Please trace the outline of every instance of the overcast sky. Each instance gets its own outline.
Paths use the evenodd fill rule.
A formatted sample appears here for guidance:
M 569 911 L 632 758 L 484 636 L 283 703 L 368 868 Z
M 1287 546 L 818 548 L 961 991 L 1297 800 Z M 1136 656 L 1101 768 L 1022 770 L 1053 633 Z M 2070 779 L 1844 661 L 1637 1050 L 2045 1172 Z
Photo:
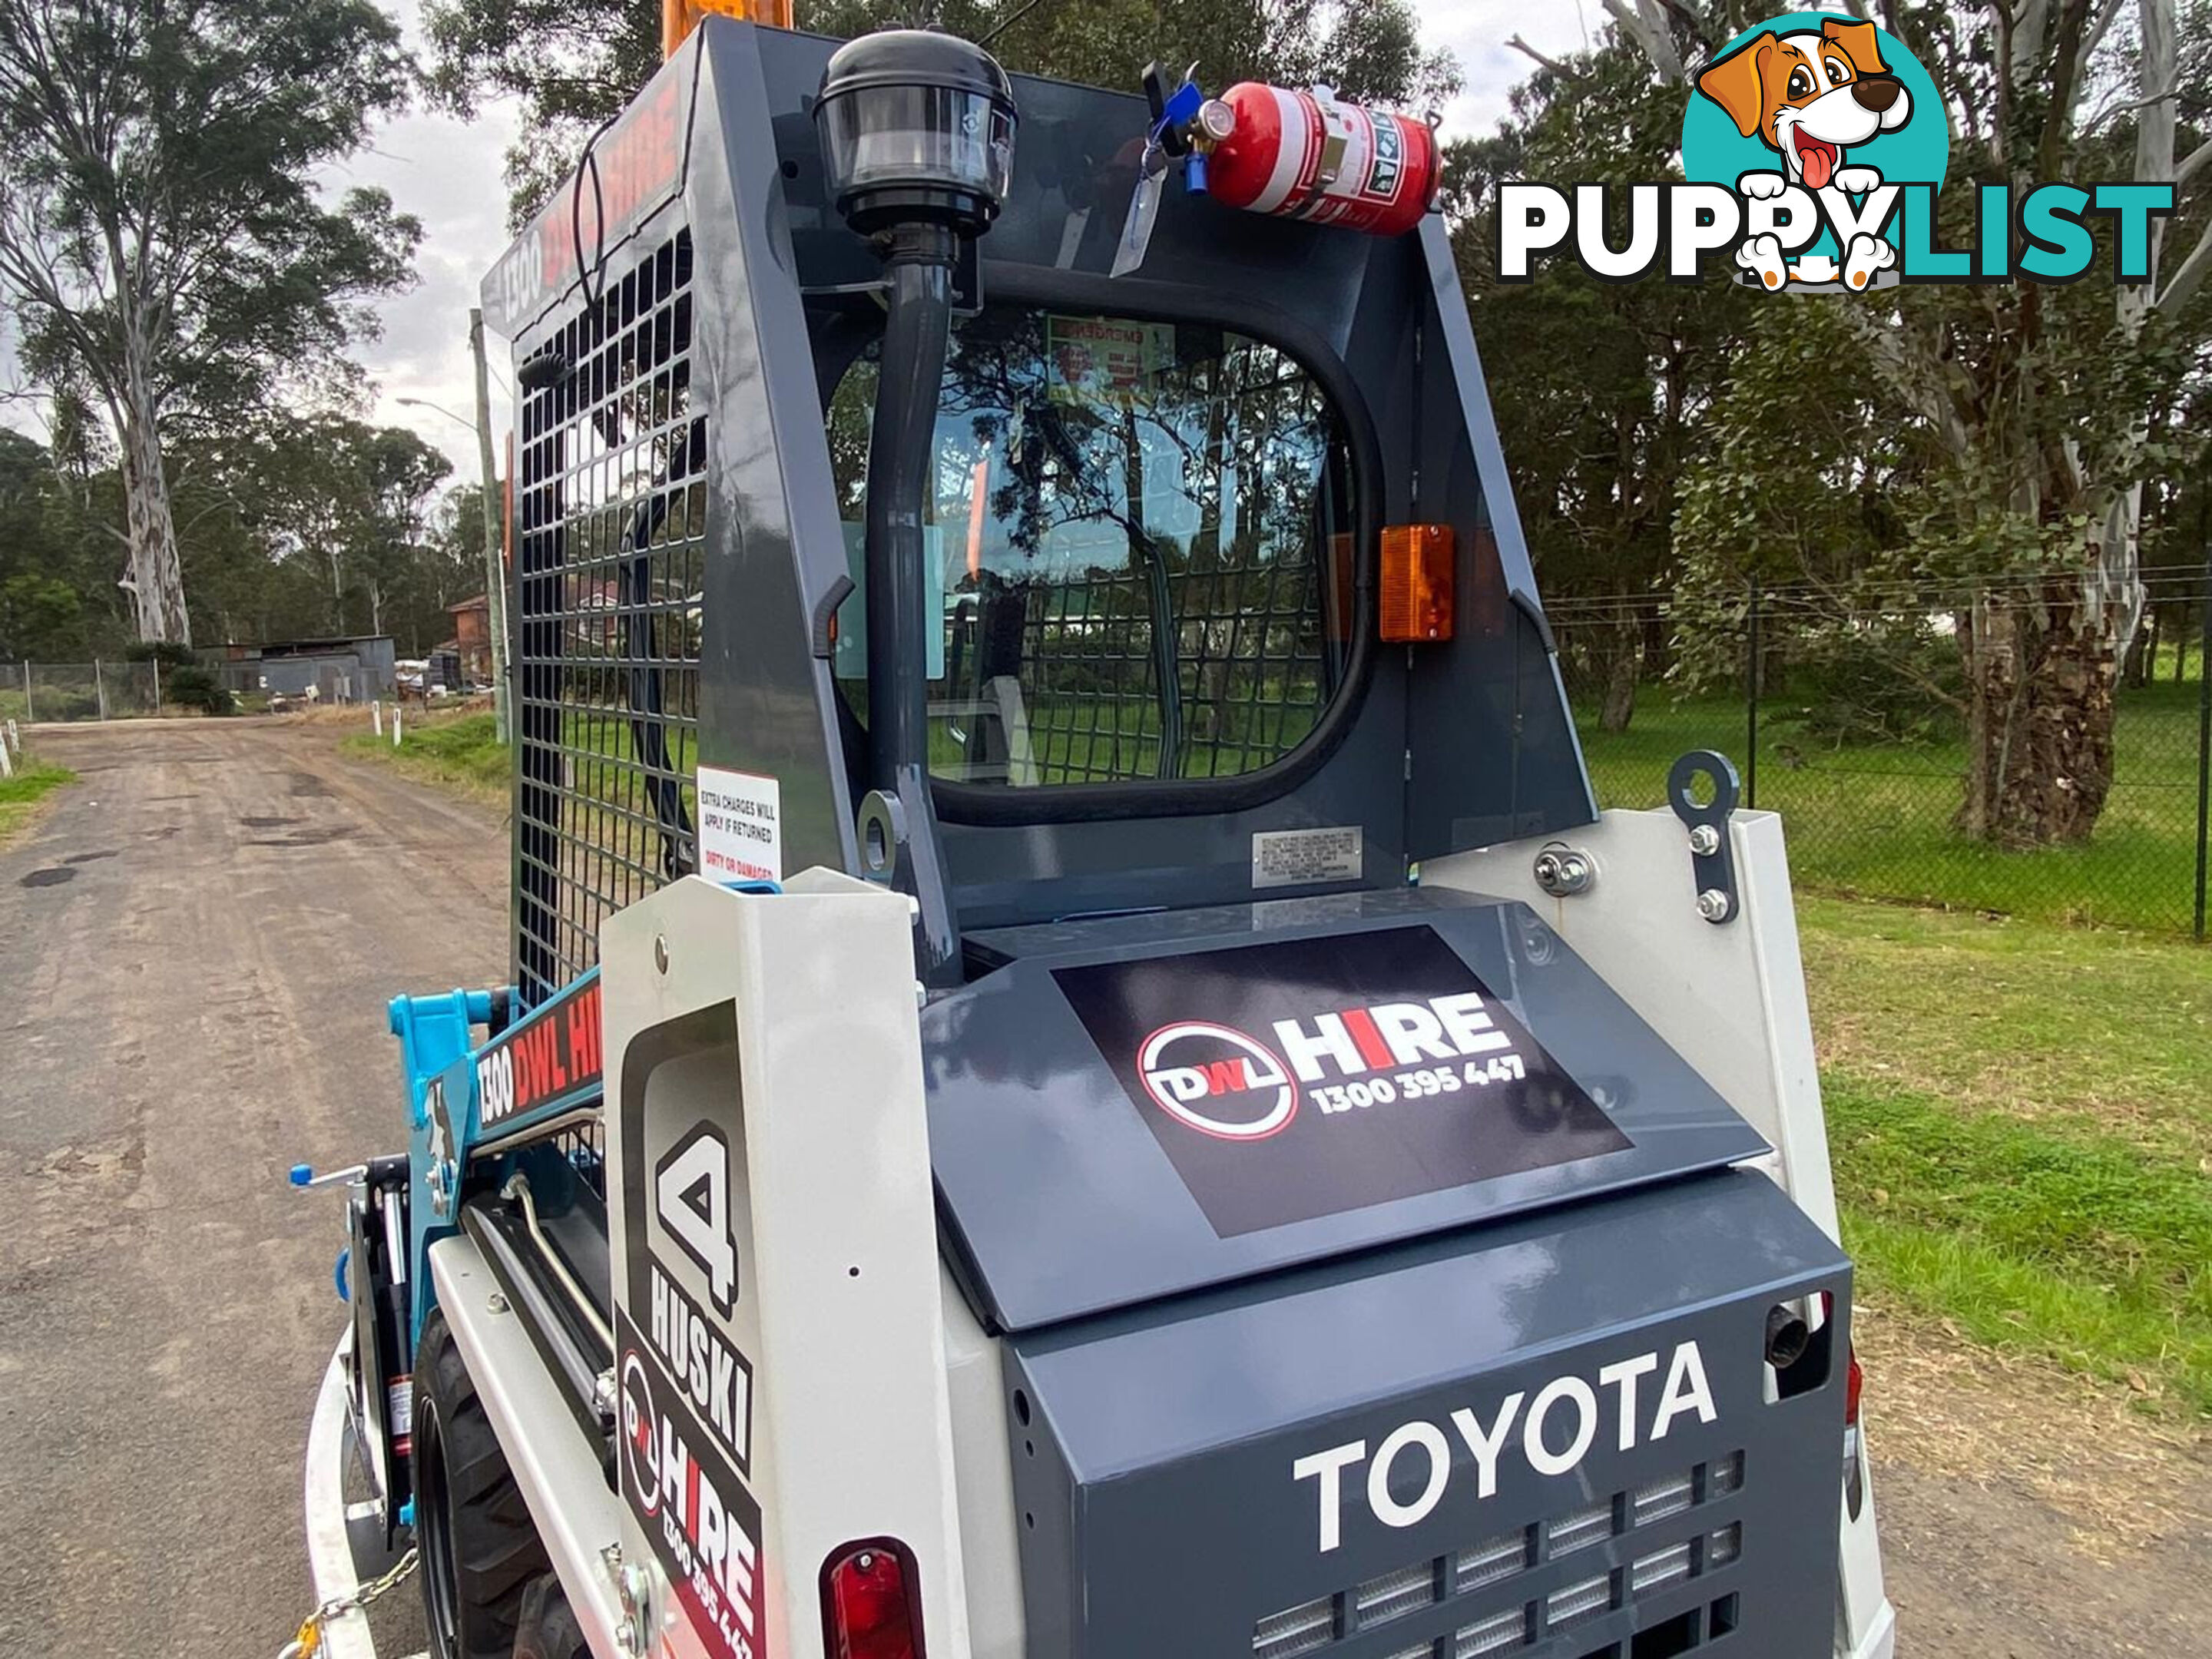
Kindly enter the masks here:
M 472 379 L 466 347 L 466 315 L 481 276 L 506 246 L 501 159 L 516 131 L 513 107 L 490 105 L 470 124 L 419 111 L 389 123 L 377 133 L 370 150 L 341 170 L 334 181 L 378 184 L 424 224 L 416 287 L 382 306 L 383 336 L 359 352 L 378 386 L 376 420 L 410 427 L 453 458 L 457 478 L 475 479 L 479 466 L 473 433 L 458 422 L 398 401 L 409 397 L 436 402 L 461 416 L 473 418 Z M 1426 40 L 1456 54 L 1467 88 L 1445 113 L 1447 134 L 1486 131 L 1504 110 L 1506 91 L 1531 65 L 1504 43 L 1517 32 L 1547 55 L 1581 46 L 1586 18 L 1601 15 L 1595 0 L 1417 0 Z M 493 342 L 495 418 L 502 432 L 507 416 L 501 343 Z M 416 0 L 395 0 L 395 9 L 416 40 Z

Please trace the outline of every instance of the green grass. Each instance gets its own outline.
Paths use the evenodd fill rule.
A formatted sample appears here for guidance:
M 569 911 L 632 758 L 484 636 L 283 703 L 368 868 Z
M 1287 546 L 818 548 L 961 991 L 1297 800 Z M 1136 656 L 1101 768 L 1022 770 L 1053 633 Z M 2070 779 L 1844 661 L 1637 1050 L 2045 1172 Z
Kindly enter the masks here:
M 395 747 L 388 737 L 365 732 L 345 738 L 342 746 L 347 751 L 392 766 L 404 774 L 450 787 L 479 800 L 504 803 L 510 793 L 513 763 L 512 750 L 496 743 L 495 717 L 487 712 L 443 718 L 403 719 L 401 745 Z
M 1967 760 L 1962 743 L 1835 747 L 1807 737 L 1780 696 L 1762 710 L 1756 804 L 1783 813 L 1794 875 L 1801 889 L 2051 920 L 2174 931 L 2191 926 L 2197 830 L 2197 685 L 2187 683 L 2124 693 L 2116 732 L 2115 783 L 2091 842 L 2078 848 L 2011 853 L 1972 842 L 1951 830 Z M 1668 767 L 1686 749 L 1716 748 L 1745 769 L 1745 709 L 1736 698 L 1674 702 L 1646 690 L 1626 733 L 1607 734 L 1585 721 L 1580 733 L 1601 805 L 1635 807 L 1661 804 Z
M 0 844 L 3 844 L 29 823 L 40 802 L 54 789 L 76 781 L 76 775 L 67 769 L 27 758 L 21 762 L 11 777 L 0 781 Z
M 1863 1297 L 1948 1322 L 1973 1340 L 2142 1389 L 2193 1413 L 2212 1413 L 2212 956 L 2182 941 L 1815 899 L 1802 902 L 1801 920 L 1823 1057 L 1823 1076 L 1846 1242 L 1859 1262 Z
M 1948 1323 L 1970 1340 L 2129 1387 L 2148 1410 L 2212 1415 L 2212 953 L 2169 934 L 2082 928 L 2027 916 L 2107 914 L 2106 904 L 2051 902 L 2037 860 L 1976 853 L 1959 866 L 1987 883 L 1980 908 L 2022 912 L 2012 920 L 1808 895 L 1799 903 L 1845 1233 L 1869 1303 Z M 489 714 L 410 722 L 403 749 L 360 733 L 346 747 L 443 786 L 503 802 L 510 755 L 494 742 Z M 1823 834 L 1817 797 L 1793 803 L 1788 769 L 1762 799 L 1781 798 L 1801 882 L 1807 886 L 1882 890 L 1868 872 L 1917 867 L 1887 843 L 1942 845 L 1942 832 L 1905 820 L 1881 826 L 1856 849 Z M 1592 744 L 1601 792 L 1612 801 L 1655 799 L 1666 766 L 1681 749 L 1718 739 L 1712 708 L 1644 708 L 1627 738 Z M 584 796 L 613 799 L 589 757 L 629 757 L 629 731 L 619 719 L 576 716 L 570 734 Z M 2103 835 L 2073 866 L 2093 893 L 2118 881 Z M 1946 819 L 1955 785 L 1940 776 L 1922 787 L 1927 812 Z M 2154 812 L 2150 834 L 2163 845 L 2173 838 L 2172 814 Z M 1887 757 L 1911 769 L 1926 754 Z M 2114 813 L 2131 811 L 2124 784 Z M 1914 890 L 1899 878 L 1885 896 Z

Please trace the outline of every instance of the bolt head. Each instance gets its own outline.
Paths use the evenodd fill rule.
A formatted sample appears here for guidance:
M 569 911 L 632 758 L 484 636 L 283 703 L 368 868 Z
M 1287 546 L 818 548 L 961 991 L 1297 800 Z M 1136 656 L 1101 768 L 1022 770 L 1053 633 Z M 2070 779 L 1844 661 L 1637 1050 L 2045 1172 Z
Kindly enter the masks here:
M 1698 894 L 1697 903 L 1701 916 L 1710 922 L 1717 923 L 1726 921 L 1731 913 L 1732 904 L 1729 894 L 1718 889 L 1707 889 Z
M 488 1311 L 494 1315 L 503 1315 L 509 1311 L 509 1303 L 502 1293 L 495 1291 L 488 1296 L 487 1305 Z
M 653 957 L 656 970 L 664 976 L 668 971 L 670 957 L 665 935 L 656 935 L 653 949 Z
M 1593 884 L 1596 871 L 1588 855 L 1578 849 L 1560 845 L 1540 849 L 1534 860 L 1532 872 L 1539 888 L 1556 898 L 1573 896 L 1587 890 Z
M 1698 824 L 1689 831 L 1689 843 L 1692 852 L 1701 856 L 1708 856 L 1718 851 L 1721 842 L 1718 830 L 1711 824 Z

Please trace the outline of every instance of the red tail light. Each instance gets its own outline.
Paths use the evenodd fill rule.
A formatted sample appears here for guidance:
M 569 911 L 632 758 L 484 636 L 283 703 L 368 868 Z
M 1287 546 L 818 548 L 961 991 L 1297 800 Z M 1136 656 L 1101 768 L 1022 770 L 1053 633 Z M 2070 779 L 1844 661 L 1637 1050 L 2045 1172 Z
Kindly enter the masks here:
M 1860 1420 L 1863 1379 L 1863 1370 L 1853 1345 L 1849 1351 L 1847 1376 L 1845 1425 L 1848 1429 L 1858 1426 Z
M 821 1572 L 824 1643 L 829 1659 L 925 1659 L 918 1577 L 910 1552 L 895 1540 L 879 1538 L 853 1542 L 831 1553 Z

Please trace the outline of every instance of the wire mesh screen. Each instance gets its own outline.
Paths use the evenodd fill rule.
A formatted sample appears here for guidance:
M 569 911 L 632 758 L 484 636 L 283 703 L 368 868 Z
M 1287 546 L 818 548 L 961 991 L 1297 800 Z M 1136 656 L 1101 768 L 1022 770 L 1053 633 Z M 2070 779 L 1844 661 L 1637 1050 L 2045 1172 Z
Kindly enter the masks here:
M 1047 312 L 1002 304 L 961 324 L 939 390 L 929 502 L 930 581 L 943 617 L 930 630 L 931 771 L 946 780 L 1013 787 L 1225 776 L 1261 769 L 1296 749 L 1316 724 L 1342 673 L 1349 597 L 1348 472 L 1336 414 L 1319 384 L 1279 346 L 1220 327 Z M 841 615 L 837 672 L 858 711 L 865 705 L 865 576 L 858 533 L 878 366 L 866 353 L 842 383 L 830 409 L 832 452 L 858 591 Z
M 148 715 L 159 713 L 159 666 L 152 662 L 98 661 L 70 664 L 29 663 L 0 665 L 0 717 L 46 722 L 88 721 Z
M 1010 594 L 1020 609 L 1021 646 L 1018 674 L 1030 753 L 1030 781 L 1049 784 L 1237 775 L 1268 765 L 1296 747 L 1320 717 L 1328 671 L 1319 632 L 1318 572 L 1310 561 L 1243 560 L 1231 551 L 1149 572 L 1091 574 L 1081 580 L 1023 585 Z
M 597 929 L 604 918 L 695 866 L 693 786 L 704 537 L 704 414 L 696 410 L 691 389 L 692 258 L 689 231 L 679 231 L 623 270 L 611 270 L 550 343 L 560 361 L 551 383 L 525 391 L 520 414 L 516 631 L 520 759 L 516 815 L 517 978 L 525 1003 L 533 1005 L 597 963 Z
M 1601 806 L 1659 805 L 1669 763 L 1686 749 L 1716 748 L 1736 762 L 1750 803 L 1783 814 L 1794 877 L 1802 889 L 1843 896 L 2158 931 L 2200 931 L 2197 870 L 2206 835 L 2207 743 L 2212 720 L 2203 646 L 2212 592 L 2203 566 L 2145 568 L 2135 632 L 2077 658 L 2059 658 L 2065 614 L 2047 577 L 1867 587 L 1846 594 L 1803 585 L 1692 595 L 1566 599 L 1547 602 L 1565 680 Z
M 554 1143 L 581 1180 L 603 1201 L 606 1195 L 605 1180 L 605 1120 L 597 1118 L 562 1131 L 553 1138 Z

